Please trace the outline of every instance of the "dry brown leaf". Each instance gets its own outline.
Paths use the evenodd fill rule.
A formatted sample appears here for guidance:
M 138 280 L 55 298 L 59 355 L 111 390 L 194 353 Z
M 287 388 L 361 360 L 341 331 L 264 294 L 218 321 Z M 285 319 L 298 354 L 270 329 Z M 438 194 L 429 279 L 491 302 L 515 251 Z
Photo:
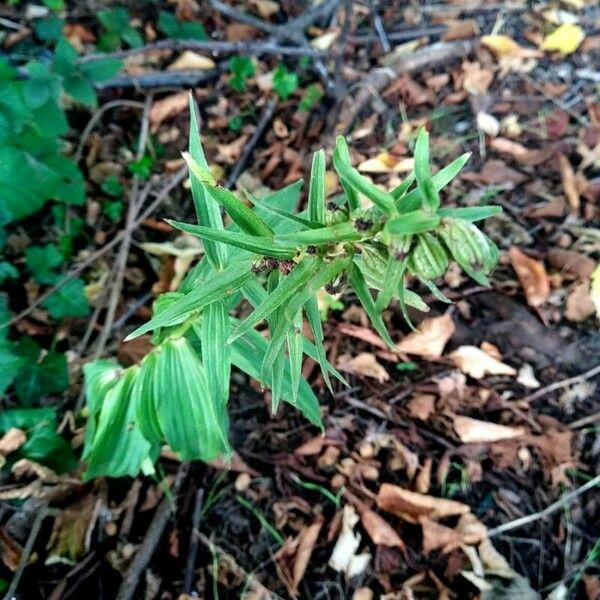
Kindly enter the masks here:
M 453 21 L 450 23 L 447 30 L 443 36 L 443 41 L 453 41 L 473 37 L 479 35 L 479 24 L 473 19 L 464 19 L 466 20 Z
M 292 588 L 295 593 L 304 576 L 307 567 L 313 552 L 324 521 L 323 517 L 319 516 L 308 527 L 304 527 L 298 536 L 299 540 L 292 571 Z
M 442 355 L 445 346 L 455 331 L 455 326 L 451 316 L 448 314 L 438 317 L 425 319 L 418 327 L 418 331 L 410 333 L 399 342 L 396 347 L 397 351 L 420 356 L 425 358 L 436 359 Z
M 577 215 L 580 207 L 580 195 L 578 190 L 574 171 L 568 158 L 563 154 L 559 154 L 558 158 L 563 190 L 571 210 L 571 214 Z
M 500 153 L 508 155 L 514 159 L 517 163 L 530 166 L 538 165 L 548 160 L 554 151 L 552 147 L 541 149 L 530 149 L 517 142 L 502 137 L 498 137 L 490 140 L 490 148 Z
M 418 493 L 425 494 L 429 492 L 431 480 L 431 476 L 433 461 L 431 457 L 425 459 L 423 466 L 420 471 L 415 481 L 415 488 Z
M 218 153 L 215 159 L 215 163 L 223 162 L 227 164 L 234 164 L 238 159 L 244 146 L 248 139 L 249 135 L 243 135 L 229 144 L 217 144 L 217 149 Z
M 326 50 L 330 48 L 334 43 L 338 37 L 340 33 L 340 29 L 334 29 L 334 30 L 326 32 L 311 40 L 310 44 L 313 48 L 321 50 Z
M 179 70 L 209 70 L 216 67 L 216 63 L 211 59 L 207 57 L 189 50 L 186 50 L 172 63 L 166 69 L 170 71 Z
M 496 35 L 486 35 L 481 37 L 480 42 L 494 53 L 497 58 L 538 58 L 544 55 L 539 50 L 526 48 L 521 46 L 514 40 L 510 37 L 502 34 Z
M 435 401 L 436 397 L 432 394 L 420 393 L 412 397 L 407 404 L 407 408 L 411 417 L 426 421 L 435 409 Z
M 435 550 L 443 549 L 444 554 L 458 547 L 463 543 L 463 537 L 459 532 L 449 527 L 440 524 L 424 516 L 420 516 L 419 521 L 422 527 L 422 534 L 423 538 L 422 545 L 422 552 L 426 555 Z
M 595 306 L 590 293 L 590 285 L 589 281 L 582 281 L 572 288 L 566 300 L 565 317 L 569 320 L 575 322 L 582 322 L 595 314 Z
M 589 280 L 596 267 L 596 261 L 582 253 L 572 250 L 557 248 L 553 248 L 548 251 L 547 258 L 549 264 L 563 272 L 576 276 L 582 280 Z
M 269 20 L 271 16 L 277 13 L 280 9 L 279 3 L 272 0 L 249 0 L 249 4 L 257 11 L 261 18 Z
M 415 524 L 422 515 L 432 519 L 437 519 L 464 514 L 470 512 L 470 507 L 463 503 L 452 500 L 417 493 L 389 483 L 384 483 L 379 490 L 377 498 L 377 504 L 380 509 L 398 516 Z
M 17 480 L 25 476 L 33 476 L 39 478 L 42 482 L 51 483 L 56 483 L 59 479 L 57 474 L 49 468 L 31 460 L 23 458 L 14 463 L 11 469 L 11 472 Z
M 25 432 L 19 428 L 12 427 L 4 434 L 0 440 L 0 455 L 5 456 L 17 450 L 26 442 L 27 438 Z
M 550 285 L 548 276 L 543 262 L 534 259 L 528 256 L 517 247 L 514 246 L 509 249 L 509 256 L 511 264 L 517 275 L 525 294 L 528 304 L 532 307 L 538 307 L 542 305 L 547 301 L 550 294 Z
M 480 172 L 466 172 L 460 175 L 461 178 L 466 180 L 489 185 L 501 185 L 507 189 L 511 189 L 527 180 L 527 176 L 512 168 L 506 165 L 504 161 L 496 159 L 490 159 L 484 165 Z
M 514 578 L 517 574 L 510 566 L 502 554 L 497 551 L 489 539 L 485 539 L 478 545 L 478 553 L 485 571 L 488 574 L 508 579 Z
M 88 530 L 94 516 L 94 510 L 96 503 L 95 495 L 89 494 L 78 502 L 61 511 L 55 520 L 49 546 L 50 553 L 69 560 L 76 560 L 87 552 L 86 541 Z
M 390 376 L 384 367 L 378 362 L 373 354 L 364 352 L 353 358 L 346 354 L 339 356 L 337 363 L 338 369 L 360 376 L 376 379 L 379 383 L 383 383 L 389 380 Z
M 361 522 L 365 530 L 371 539 L 376 545 L 380 545 L 399 548 L 405 550 L 405 545 L 403 541 L 389 523 L 350 492 L 346 491 L 344 496 L 357 510 L 360 516 Z
M 383 152 L 374 157 L 361 162 L 357 167 L 360 172 L 373 174 L 386 173 L 406 173 L 411 171 L 414 166 L 414 159 L 409 157 L 398 158 L 387 152 Z
M 0 527 L 0 555 L 3 563 L 12 572 L 16 571 L 20 562 L 23 549 L 21 545 L 6 531 L 4 527 Z
M 521 427 L 510 427 L 489 422 L 482 421 L 463 416 L 455 415 L 453 418 L 453 426 L 461 442 L 466 443 L 490 443 L 519 437 L 525 434 L 526 430 Z
M 149 114 L 149 120 L 153 130 L 156 131 L 161 123 L 168 119 L 173 117 L 179 114 L 188 108 L 188 102 L 189 92 L 184 91 L 166 97 L 153 103 L 152 107 Z
M 514 368 L 506 364 L 491 356 L 476 346 L 465 345 L 460 347 L 448 355 L 448 358 L 464 373 L 476 379 L 480 379 L 487 374 L 494 375 L 503 375 L 516 376 L 517 372 Z
M 463 78 L 462 83 L 462 88 L 470 94 L 473 95 L 482 95 L 487 93 L 494 78 L 494 73 L 489 69 L 484 68 L 479 62 L 464 61 L 462 65 Z

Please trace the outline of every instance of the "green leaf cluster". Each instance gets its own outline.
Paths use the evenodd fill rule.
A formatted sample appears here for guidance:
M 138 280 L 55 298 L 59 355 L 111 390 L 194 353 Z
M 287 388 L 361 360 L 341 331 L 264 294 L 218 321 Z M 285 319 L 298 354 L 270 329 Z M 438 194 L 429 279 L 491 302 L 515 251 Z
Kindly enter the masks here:
M 482 283 L 498 258 L 494 244 L 472 223 L 500 211 L 494 206 L 461 209 L 441 208 L 439 193 L 467 161 L 464 155 L 434 175 L 430 174 L 428 136 L 422 130 L 416 142 L 414 170 L 399 187 L 389 192 L 373 184 L 352 166 L 346 140 L 338 138 L 332 160 L 345 194 L 341 200 L 333 205 L 326 202 L 326 159 L 323 149 L 314 154 L 308 189 L 308 206 L 302 213 L 294 213 L 301 185 L 294 184 L 258 202 L 247 193 L 244 201 L 217 183 L 211 175 L 200 142 L 195 108 L 190 102 L 191 120 L 189 153 L 183 153 L 190 169 L 191 187 L 198 225 L 169 221 L 174 227 L 203 239 L 205 258 L 189 272 L 179 291 L 162 296 L 156 302 L 152 319 L 130 334 L 128 340 L 152 331 L 155 348 L 134 371 L 131 388 L 123 386 L 121 412 L 131 418 L 127 427 L 112 427 L 113 444 L 91 439 L 86 456 L 92 473 L 120 474 L 106 462 L 114 445 L 126 444 L 123 438 L 138 428 L 149 449 L 148 460 L 163 441 L 184 459 L 208 460 L 229 453 L 227 412 L 230 372 L 233 365 L 270 388 L 273 413 L 282 400 L 298 408 L 310 422 L 320 426 L 319 404 L 301 374 L 304 355 L 319 363 L 325 383 L 332 390 L 332 378 L 343 379 L 326 359 L 318 295 L 323 286 L 330 291 L 348 288 L 355 294 L 378 333 L 388 345 L 393 346 L 382 315 L 394 297 L 407 317 L 406 305 L 428 310 L 420 295 L 406 288 L 409 273 L 422 280 L 440 299 L 445 299 L 432 280 L 442 276 L 453 259 L 473 278 Z M 240 321 L 230 314 L 242 299 L 254 309 Z M 110 407 L 105 427 L 117 421 Z M 232 225 L 224 227 L 222 210 L 230 217 Z M 113 398 L 106 394 L 101 402 L 112 407 Z M 99 454 L 103 469 L 92 467 Z M 95 427 L 100 430 L 104 419 L 102 411 Z M 372 205 L 364 209 L 365 198 Z

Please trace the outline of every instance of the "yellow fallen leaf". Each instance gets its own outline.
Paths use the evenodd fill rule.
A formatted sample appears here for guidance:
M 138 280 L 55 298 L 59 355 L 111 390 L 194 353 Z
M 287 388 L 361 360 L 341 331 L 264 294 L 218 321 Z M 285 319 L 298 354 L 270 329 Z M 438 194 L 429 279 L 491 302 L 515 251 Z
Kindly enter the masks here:
M 600 265 L 599 263 L 591 275 L 590 296 L 592 301 L 595 307 L 597 317 L 600 321 Z
M 167 70 L 171 71 L 176 70 L 209 70 L 215 68 L 216 64 L 212 59 L 189 50 L 187 50 L 180 55 L 174 62 L 167 67 Z
M 494 375 L 504 375 L 517 376 L 517 371 L 512 367 L 491 356 L 476 346 L 466 345 L 460 347 L 447 356 L 461 371 L 478 380 L 487 374 Z
M 420 324 L 418 330 L 409 334 L 400 341 L 396 347 L 397 351 L 433 359 L 439 358 L 442 354 L 444 347 L 455 331 L 455 325 L 450 315 L 443 316 L 426 319 Z
M 485 46 L 489 49 L 499 58 L 510 56 L 519 56 L 524 49 L 514 40 L 510 37 L 502 34 L 496 35 L 487 35 L 481 37 L 481 44 Z
M 358 171 L 365 173 L 379 174 L 377 173 L 409 172 L 414 168 L 414 159 L 408 157 L 399 159 L 384 151 L 373 158 L 361 162 L 357 167 Z
M 542 41 L 541 48 L 547 51 L 557 51 L 563 54 L 571 54 L 577 49 L 585 37 L 585 33 L 579 25 L 572 23 L 565 23 L 546 36 Z
M 488 443 L 511 439 L 521 436 L 525 434 L 525 429 L 520 427 L 510 427 L 493 423 L 456 415 L 453 419 L 454 428 L 462 443 Z

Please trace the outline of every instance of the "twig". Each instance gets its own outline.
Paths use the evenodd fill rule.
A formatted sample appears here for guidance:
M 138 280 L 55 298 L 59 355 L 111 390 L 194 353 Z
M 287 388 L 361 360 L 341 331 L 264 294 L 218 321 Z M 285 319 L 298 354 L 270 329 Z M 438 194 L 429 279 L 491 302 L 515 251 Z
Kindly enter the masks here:
M 222 548 L 216 544 L 201 532 L 198 532 L 198 538 L 210 551 L 212 553 L 219 555 L 227 561 L 233 572 L 245 579 L 250 587 L 254 587 L 267 599 L 283 600 L 283 598 L 270 590 L 263 585 L 258 578 L 238 564 L 234 557 Z
M 347 95 L 340 113 L 344 120 L 338 123 L 336 129 L 338 133 L 347 133 L 362 109 L 373 95 L 383 89 L 401 73 L 409 73 L 436 66 L 444 65 L 467 55 L 475 48 L 476 40 L 461 40 L 456 42 L 439 42 L 425 47 L 407 56 L 400 59 L 394 64 L 388 67 L 373 70 L 359 85 L 359 91 L 354 95 Z
M 596 375 L 600 375 L 600 365 L 597 366 L 579 375 L 556 382 L 542 388 L 523 398 L 523 401 L 529 402 L 536 400 L 553 392 L 564 388 L 570 385 L 580 383 L 596 376 Z
M 383 31 L 388 41 L 398 42 L 407 41 L 424 37 L 440 35 L 447 31 L 447 26 L 434 26 L 435 27 L 412 28 L 404 31 Z M 379 33 L 373 34 L 358 34 L 350 35 L 348 39 L 350 43 L 361 44 L 370 43 L 379 39 Z
M 582 418 L 568 424 L 569 429 L 578 429 L 594 423 L 597 421 L 600 421 L 600 413 L 595 413 Z
M 85 145 L 91 133 L 99 121 L 106 112 L 117 107 L 126 107 L 144 110 L 144 103 L 142 102 L 123 99 L 117 99 L 103 105 L 96 110 L 86 125 L 82 132 L 78 146 L 73 160 L 78 164 L 81 159 Z
M 121 242 L 116 262 L 117 267 L 103 327 L 98 339 L 94 353 L 94 358 L 98 358 L 102 353 L 111 333 L 119 301 L 131 243 L 132 232 L 131 228 L 139 211 L 140 201 L 138 197 L 139 187 L 139 178 L 136 174 L 133 178 L 126 220 L 126 228 L 128 232 Z M 153 95 L 149 94 L 145 100 L 138 146 L 135 159 L 140 160 L 144 154 L 149 132 L 149 115 L 153 100 Z
M 146 568 L 158 544 L 171 515 L 172 508 L 170 495 L 165 495 L 157 509 L 139 549 L 130 566 L 117 593 L 116 600 L 131 600 L 134 596 L 140 577 Z M 187 475 L 189 467 L 189 463 L 183 463 L 179 469 L 174 483 L 172 487 L 172 496 L 176 497 Z
M 28 537 L 26 544 L 22 551 L 18 566 L 7 592 L 4 600 L 15 600 L 15 594 L 25 569 L 28 565 L 31 554 L 45 518 L 52 514 L 56 514 L 55 509 L 50 509 L 46 506 L 42 506 L 37 513 Z
M 382 50 L 386 53 L 390 52 L 391 48 L 387 35 L 383 26 L 381 18 L 378 11 L 379 7 L 379 2 L 378 0 L 372 3 L 371 12 L 374 28 L 376 32 L 378 38 L 381 44 Z
M 561 498 L 548 506 L 543 510 L 533 514 L 525 516 L 501 525 L 488 531 L 488 537 L 494 537 L 506 532 L 523 526 L 544 518 L 557 511 L 571 504 L 577 498 L 589 490 L 600 485 L 600 475 L 598 475 L 582 486 L 566 494 Z
M 144 89 L 173 86 L 177 87 L 194 86 L 200 83 L 212 80 L 217 77 L 221 73 L 221 69 L 200 70 L 197 69 L 193 70 L 158 71 L 136 75 L 120 75 L 104 81 L 97 84 L 96 87 L 101 90 L 113 88 L 135 88 Z
M 227 16 L 240 22 L 245 23 L 273 36 L 276 40 L 283 41 L 289 40 L 298 43 L 301 47 L 311 49 L 307 38 L 302 29 L 298 29 L 298 25 L 291 26 L 287 23 L 293 23 L 294 20 L 282 25 L 273 25 L 273 24 L 236 9 L 218 0 L 208 0 L 214 9 Z M 317 74 L 322 80 L 326 88 L 328 93 L 332 93 L 335 88 L 334 84 L 329 75 L 329 72 L 324 62 L 317 57 L 314 62 L 314 68 Z
M 122 316 L 117 320 L 114 323 L 112 328 L 113 332 L 117 332 L 122 329 L 131 316 L 132 316 L 142 307 L 150 300 L 153 298 L 153 293 L 150 291 L 143 295 L 138 299 L 128 304 L 128 305 Z
M 184 582 L 183 589 L 184 593 L 191 594 L 193 590 L 193 580 L 198 550 L 198 536 L 204 496 L 204 490 L 201 488 L 197 490 L 195 499 L 194 510 L 192 517 L 192 527 L 190 537 Z
M 233 53 L 254 55 L 275 54 L 294 56 L 327 57 L 331 56 L 331 51 L 282 45 L 269 41 L 264 42 L 244 41 L 240 42 L 185 40 L 166 39 L 144 45 L 140 47 L 108 53 L 96 53 L 83 56 L 77 60 L 78 64 L 83 64 L 107 58 L 126 58 L 150 52 L 167 50 L 174 51 L 190 50 L 195 51 L 210 52 L 216 54 L 224 53 L 229 54 Z
M 245 146 L 237 162 L 231 172 L 226 182 L 225 187 L 231 189 L 235 184 L 258 142 L 262 136 L 267 126 L 273 117 L 277 104 L 276 99 L 270 99 L 267 103 L 251 138 Z
M 121 242 L 125 235 L 135 230 L 139 225 L 143 221 L 150 216 L 163 201 L 169 196 L 170 192 L 182 182 L 188 175 L 187 165 L 183 165 L 167 182 L 147 208 L 134 222 L 131 227 L 127 227 L 120 232 L 111 240 L 84 260 L 83 262 L 63 276 L 61 280 L 41 295 L 26 308 L 9 320 L 0 324 L 0 329 L 10 326 L 28 316 L 53 293 L 64 285 L 73 278 L 79 275 L 92 264 Z

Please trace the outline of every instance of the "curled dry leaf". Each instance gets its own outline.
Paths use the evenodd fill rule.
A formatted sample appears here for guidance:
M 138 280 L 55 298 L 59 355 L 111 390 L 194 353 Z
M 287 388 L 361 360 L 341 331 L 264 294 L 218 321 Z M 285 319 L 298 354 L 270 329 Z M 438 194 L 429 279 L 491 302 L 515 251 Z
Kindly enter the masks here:
M 176 70 L 209 70 L 215 68 L 216 64 L 212 59 L 189 50 L 182 53 L 176 60 L 167 67 L 167 70 L 171 71 Z
M 538 165 L 548 160 L 554 151 L 551 147 L 544 149 L 530 149 L 517 142 L 502 137 L 498 137 L 490 140 L 490 148 L 498 152 L 510 156 L 518 163 L 524 165 L 533 166 Z
M 419 521 L 422 527 L 423 541 L 423 552 L 427 554 L 435 550 L 441 550 L 446 554 L 460 546 L 478 544 L 487 538 L 487 528 L 471 513 L 464 513 L 460 518 L 455 528 L 451 528 L 440 524 L 426 517 L 420 517 Z
M 593 259 L 586 255 L 576 251 L 559 248 L 553 248 L 548 251 L 547 259 L 550 265 L 563 272 L 577 277 L 582 280 L 589 280 L 596 267 L 596 263 Z
M 488 443 L 511 439 L 522 436 L 526 433 L 525 429 L 521 427 L 510 427 L 489 422 L 482 421 L 463 416 L 455 415 L 453 418 L 453 426 L 461 442 L 466 443 Z
M 442 316 L 426 319 L 419 325 L 418 330 L 409 334 L 398 343 L 396 347 L 397 351 L 433 359 L 439 358 L 442 354 L 446 344 L 452 336 L 455 330 L 455 326 L 451 316 L 448 314 Z
M 380 383 L 388 381 L 390 377 L 385 368 L 378 362 L 373 354 L 364 352 L 351 359 L 348 355 L 341 355 L 338 359 L 337 366 L 340 370 L 360 376 L 369 377 L 375 379 Z
M 539 307 L 547 301 L 550 294 L 550 285 L 548 276 L 543 262 L 539 261 L 528 256 L 517 247 L 514 246 L 509 249 L 509 256 L 511 264 L 517 275 L 525 294 L 528 304 L 532 307 Z
M 435 409 L 435 397 L 433 394 L 419 393 L 414 396 L 408 401 L 407 406 L 410 416 L 422 420 L 427 420 L 434 411 Z
M 476 346 L 465 345 L 460 347 L 447 356 L 462 372 L 476 379 L 480 379 L 487 374 L 494 375 L 504 375 L 515 376 L 518 372 L 512 367 L 491 356 Z
M 437 519 L 464 514 L 470 512 L 470 507 L 463 503 L 451 500 L 413 492 L 392 484 L 384 483 L 379 490 L 377 498 L 377 504 L 380 509 L 398 516 L 410 522 L 415 523 L 423 516 L 433 519 Z
M 465 180 L 488 185 L 501 185 L 507 189 L 511 189 L 527 180 L 527 176 L 508 166 L 504 161 L 496 159 L 490 159 L 484 165 L 480 172 L 466 172 L 461 174 L 460 177 Z
M 356 511 L 349 503 L 343 507 L 342 525 L 342 529 L 339 536 L 328 563 L 329 566 L 337 572 L 344 573 L 347 579 L 360 575 L 364 573 L 371 559 L 371 555 L 366 552 L 356 554 L 360 545 L 361 539 L 360 535 L 353 530 L 358 523 L 359 517 Z
M 399 548 L 404 551 L 405 545 L 403 541 L 389 523 L 383 519 L 383 518 L 350 492 L 346 491 L 344 496 L 356 509 L 360 515 L 361 523 L 371 539 L 376 545 L 380 545 Z
M 298 536 L 298 544 L 292 570 L 292 589 L 295 593 L 304 576 L 307 567 L 315 547 L 321 529 L 325 519 L 321 516 L 308 526 L 303 528 Z
M 580 322 L 584 321 L 595 313 L 595 306 L 590 293 L 590 286 L 588 281 L 582 281 L 572 288 L 566 300 L 565 313 L 565 317 L 569 320 L 575 322 Z
M 572 166 L 568 158 L 563 153 L 558 155 L 559 168 L 561 176 L 563 190 L 571 210 L 571 213 L 575 215 L 578 213 L 580 206 L 580 194 L 576 182 L 575 174 Z
M 12 427 L 4 434 L 0 440 L 0 455 L 5 456 L 19 449 L 27 440 L 25 432 L 19 428 Z
M 166 120 L 175 116 L 187 109 L 189 100 L 189 92 L 184 91 L 166 97 L 153 103 L 152 107 L 149 114 L 149 121 L 152 126 L 153 132 L 157 130 L 160 124 Z

